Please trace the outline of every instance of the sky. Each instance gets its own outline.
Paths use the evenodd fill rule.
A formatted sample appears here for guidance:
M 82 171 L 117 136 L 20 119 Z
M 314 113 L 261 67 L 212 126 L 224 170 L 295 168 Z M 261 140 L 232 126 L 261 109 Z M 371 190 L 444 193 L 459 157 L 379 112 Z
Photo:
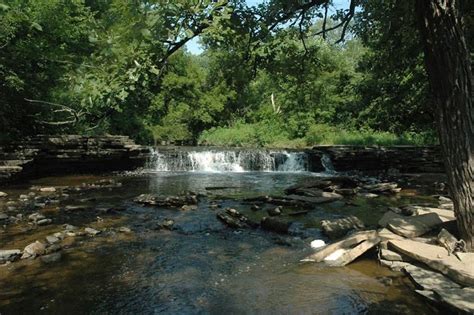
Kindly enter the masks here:
M 199 43 L 199 37 L 195 38 L 189 42 L 188 42 L 186 46 L 187 50 L 193 54 L 199 54 L 203 52 L 203 50 Z M 349 0 L 335 0 L 334 3 L 334 7 L 339 8 L 347 8 L 349 3 Z M 251 6 L 259 4 L 265 2 L 265 0 L 246 0 L 246 3 Z

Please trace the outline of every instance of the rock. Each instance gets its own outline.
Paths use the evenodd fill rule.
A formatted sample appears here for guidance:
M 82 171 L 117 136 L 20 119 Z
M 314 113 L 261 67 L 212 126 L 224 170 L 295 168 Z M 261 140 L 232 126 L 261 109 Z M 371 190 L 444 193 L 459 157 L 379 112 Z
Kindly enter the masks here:
M 385 228 L 390 221 L 391 220 L 395 218 L 404 218 L 404 216 L 398 214 L 392 211 L 389 211 L 385 213 L 380 220 L 379 219 L 378 225 Z
M 56 188 L 54 187 L 42 187 L 38 189 L 40 190 L 38 191 L 43 192 L 56 192 Z
M 474 288 L 470 287 L 465 288 L 435 289 L 434 291 L 436 296 L 443 302 L 448 304 L 456 309 L 456 310 L 464 312 L 467 314 L 474 314 Z
M 23 253 L 24 251 L 23 255 L 24 257 L 26 253 L 26 258 L 30 257 L 34 257 L 39 256 L 45 253 L 46 247 L 44 244 L 38 241 L 34 241 L 36 242 L 30 244 L 25 247 Z
M 0 221 L 7 220 L 9 217 L 6 213 L 0 212 Z
M 277 216 L 282 214 L 282 208 L 283 207 L 279 206 L 275 208 L 271 208 L 267 210 L 267 213 L 271 216 Z
M 120 227 L 119 230 L 119 232 L 126 233 L 130 233 L 132 232 L 130 228 L 126 227 Z
M 339 189 L 335 189 L 335 192 L 341 195 L 346 196 L 352 196 L 356 194 L 357 193 L 357 189 L 345 188 L 341 188 Z
M 183 205 L 181 208 L 181 210 L 186 211 L 192 210 L 196 210 L 198 208 L 197 205 Z
M 230 227 L 235 228 L 241 228 L 245 227 L 245 224 L 238 219 L 231 216 L 225 213 L 224 213 L 221 212 L 216 214 L 217 218 L 223 222 Z
M 388 221 L 387 227 L 393 232 L 397 234 L 405 237 L 410 238 L 416 237 L 424 234 L 443 223 L 443 222 L 437 214 L 432 213 L 422 215 L 409 217 L 394 218 Z
M 7 193 L 3 192 L 0 191 L 0 198 L 6 197 L 9 195 Z
M 387 241 L 393 239 L 403 240 L 405 238 L 403 237 L 398 235 L 385 228 L 384 228 L 378 231 L 378 233 L 379 237 L 383 240 L 381 241 Z
M 162 223 L 161 226 L 166 229 L 171 230 L 172 230 L 175 223 L 173 220 L 169 219 L 165 219 Z
M 62 256 L 61 252 L 56 252 L 51 254 L 45 255 L 41 257 L 41 261 L 45 263 L 53 263 L 58 261 L 61 260 Z
M 0 250 L 0 264 L 3 263 L 8 262 L 12 262 L 20 258 L 21 254 L 21 250 L 15 249 L 13 250 Z
M 61 240 L 57 237 L 53 235 L 50 235 L 46 237 L 47 242 L 50 244 L 54 244 L 60 241 Z
M 255 205 L 252 205 L 250 209 L 253 211 L 257 211 L 261 209 L 260 206 L 253 204 Z
M 415 266 L 411 264 L 407 264 L 403 269 L 418 286 L 424 290 L 431 290 L 451 288 L 460 288 L 459 284 L 452 281 L 450 279 L 439 273 L 435 272 Z
M 58 251 L 62 249 L 62 246 L 59 244 L 53 244 L 49 246 L 46 249 L 45 254 L 50 254 Z
M 61 240 L 65 238 L 65 233 L 63 232 L 57 232 L 52 235 L 60 240 Z
M 431 268 L 440 272 L 461 285 L 474 286 L 474 269 L 471 264 L 460 261 L 456 256 L 449 253 L 447 251 L 444 247 L 417 242 L 406 239 L 404 240 L 390 240 L 388 244 L 396 251 L 410 257 L 411 258 L 427 265 Z
M 319 262 L 323 261 L 332 266 L 345 266 L 356 259 L 370 249 L 377 245 L 380 241 L 376 231 L 362 231 L 349 236 L 338 242 L 329 245 L 323 248 L 319 251 L 307 257 L 304 261 L 310 261 Z
M 362 188 L 366 190 L 371 193 L 397 193 L 400 191 L 398 187 L 398 184 L 394 183 L 377 183 L 379 184 L 364 185 Z
M 179 208 L 186 205 L 198 205 L 198 200 L 197 195 L 190 193 L 186 194 L 188 195 L 180 196 L 164 197 L 148 194 L 143 194 L 135 198 L 134 202 L 142 204 L 148 206 L 153 206 L 170 207 Z
M 381 265 L 389 268 L 393 271 L 395 271 L 399 272 L 409 263 L 397 261 L 390 261 L 382 259 L 379 260 L 379 261 Z
M 51 222 L 52 224 L 52 219 L 44 219 L 40 220 L 36 222 L 37 224 L 37 225 L 41 226 L 50 224 Z
M 261 221 L 261 225 L 263 229 L 274 232 L 283 234 L 287 234 L 291 223 L 282 220 L 274 217 L 263 217 Z
M 303 202 L 311 204 L 318 204 L 327 203 L 343 199 L 343 196 L 339 194 L 335 193 L 327 192 L 322 192 L 320 196 L 309 196 L 293 195 L 289 195 L 285 196 L 285 199 L 289 199 L 290 200 Z
M 380 254 L 380 255 L 384 260 L 391 261 L 405 261 L 401 255 L 395 252 L 391 251 L 387 249 L 381 249 Z
M 66 225 L 63 225 L 65 231 L 73 231 L 78 229 L 77 227 L 69 224 L 64 224 Z
M 72 212 L 75 211 L 82 211 L 87 209 L 87 207 L 82 205 L 68 205 L 63 208 L 64 211 Z
M 437 237 L 437 240 L 438 244 L 444 247 L 449 251 L 447 252 L 453 253 L 455 250 L 458 243 L 458 240 L 451 234 L 446 230 L 443 227 Z
M 313 240 L 310 244 L 311 248 L 316 249 L 321 248 L 327 245 L 326 244 L 323 240 Z
M 29 214 L 28 218 L 30 221 L 37 222 L 46 218 L 45 216 L 39 213 L 34 213 L 30 215 Z
M 345 235 L 352 230 L 360 230 L 365 227 L 362 221 L 353 215 L 348 217 L 339 219 L 331 220 L 322 220 L 321 223 L 323 232 L 329 237 L 333 239 L 341 237 Z
M 87 226 L 84 230 L 84 232 L 92 236 L 95 236 L 101 233 L 101 231 L 88 227 Z
M 438 199 L 439 203 L 442 204 L 451 204 L 454 202 L 451 199 L 443 196 L 439 196 Z
M 376 194 L 372 193 L 367 193 L 359 192 L 361 193 L 357 193 L 357 196 L 365 198 L 375 198 L 380 197 Z
M 455 216 L 454 211 L 450 210 L 437 208 L 427 207 L 413 205 L 410 205 L 402 207 L 402 211 L 410 215 L 422 215 L 431 213 L 435 213 L 439 215 L 440 219 L 444 222 L 452 221 L 455 220 Z

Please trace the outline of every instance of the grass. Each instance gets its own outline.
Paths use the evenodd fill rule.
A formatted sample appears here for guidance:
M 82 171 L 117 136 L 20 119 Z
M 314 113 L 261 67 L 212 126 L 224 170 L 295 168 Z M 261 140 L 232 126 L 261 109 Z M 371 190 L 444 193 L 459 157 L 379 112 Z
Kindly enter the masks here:
M 311 126 L 307 131 L 305 136 L 301 138 L 290 138 L 288 133 L 283 126 L 263 123 L 247 124 L 243 123 L 239 123 L 232 127 L 222 128 L 213 128 L 202 133 L 199 142 L 202 145 L 241 147 L 293 148 L 302 148 L 320 145 L 363 145 L 367 146 L 374 145 L 382 146 L 405 145 L 427 145 L 436 144 L 436 139 L 431 133 L 405 133 L 401 135 L 396 135 L 392 133 L 367 130 L 347 130 L 322 124 L 316 124 Z

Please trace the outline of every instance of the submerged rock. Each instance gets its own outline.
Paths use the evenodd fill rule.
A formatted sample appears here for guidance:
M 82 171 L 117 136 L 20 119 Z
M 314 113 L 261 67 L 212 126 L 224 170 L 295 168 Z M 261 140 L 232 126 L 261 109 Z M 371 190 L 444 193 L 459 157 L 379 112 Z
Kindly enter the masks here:
M 178 196 L 166 197 L 158 196 L 150 194 L 143 194 L 135 198 L 134 202 L 149 206 L 153 206 L 170 207 L 179 208 L 185 206 L 189 207 L 193 205 L 198 205 L 198 197 L 194 194 L 189 193 L 184 196 Z
M 55 253 L 50 254 L 42 256 L 41 257 L 41 261 L 45 263 L 53 263 L 58 261 L 61 260 L 62 256 L 61 252 L 57 252 Z
M 279 206 L 275 208 L 271 208 L 267 210 L 267 213 L 271 216 L 278 216 L 282 214 L 282 208 L 283 207 Z
M 273 217 L 263 217 L 261 221 L 261 225 L 263 229 L 270 231 L 276 232 L 277 233 L 286 234 L 288 233 L 291 222 L 287 222 L 277 218 Z

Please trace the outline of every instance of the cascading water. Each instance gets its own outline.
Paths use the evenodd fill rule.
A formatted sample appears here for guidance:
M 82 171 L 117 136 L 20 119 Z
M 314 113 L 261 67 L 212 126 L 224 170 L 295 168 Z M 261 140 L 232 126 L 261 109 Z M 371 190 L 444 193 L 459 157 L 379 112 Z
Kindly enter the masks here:
M 230 172 L 263 171 L 300 172 L 309 170 L 308 163 L 308 158 L 306 154 L 301 152 L 274 151 L 260 150 L 226 150 L 182 151 L 161 151 L 154 150 L 152 159 L 149 164 L 149 168 L 158 171 L 189 171 L 212 172 Z
M 336 171 L 331 160 L 331 157 L 327 154 L 323 154 L 321 158 L 321 163 L 324 168 L 326 173 L 332 174 L 336 173 Z

